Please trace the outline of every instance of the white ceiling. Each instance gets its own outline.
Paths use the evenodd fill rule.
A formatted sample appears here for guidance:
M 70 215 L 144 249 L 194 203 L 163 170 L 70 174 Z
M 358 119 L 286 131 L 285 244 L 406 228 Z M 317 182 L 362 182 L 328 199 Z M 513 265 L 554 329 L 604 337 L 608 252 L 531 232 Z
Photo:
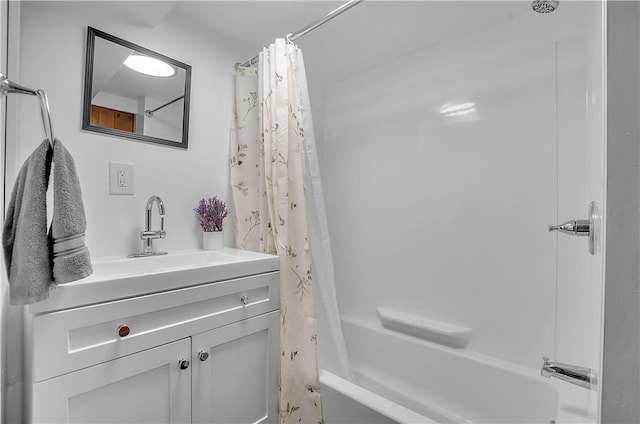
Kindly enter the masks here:
M 390 0 L 384 1 L 366 0 L 295 42 L 303 49 L 308 72 L 326 80 L 332 80 L 411 53 L 455 36 L 504 19 L 510 15 L 521 13 L 532 13 L 529 1 L 506 2 L 452 1 L 408 1 Z M 282 37 L 297 30 L 341 5 L 342 1 L 190 1 L 177 3 L 175 9 L 223 36 L 253 46 L 251 50 L 237 59 L 243 62 L 276 37 Z
M 316 81 L 333 81 L 429 48 L 435 45 L 467 36 L 471 33 L 493 25 L 523 25 L 531 27 L 530 38 L 545 37 L 549 29 L 556 31 L 567 26 L 581 2 L 564 0 L 556 12 L 546 15 L 537 14 L 531 10 L 530 0 L 501 1 L 423 0 L 404 1 L 398 0 L 366 0 L 295 42 L 303 49 L 308 76 Z M 117 8 L 122 16 L 146 26 L 156 26 L 170 13 L 181 14 L 234 43 L 238 48 L 237 62 L 243 62 L 256 55 L 260 48 L 272 42 L 274 38 L 293 32 L 342 5 L 344 1 L 284 0 L 275 1 L 216 0 L 200 1 L 164 1 L 98 2 L 106 8 Z
M 359 72 L 373 65 L 383 63 L 428 47 L 443 41 L 522 13 L 533 13 L 529 1 L 410 1 L 390 0 L 384 1 L 366 0 L 295 42 L 303 49 L 308 73 L 325 80 L 333 80 L 349 74 Z M 274 39 L 295 31 L 343 4 L 343 1 L 185 1 L 177 2 L 174 10 L 226 37 L 252 47 L 240 54 L 237 61 L 243 62 L 256 54 L 259 48 L 270 43 Z
M 294 31 L 343 4 L 343 1 L 181 1 L 176 3 L 175 10 L 189 17 L 193 20 L 228 38 L 249 44 L 254 44 L 255 50 L 277 37 L 283 37 L 288 33 Z

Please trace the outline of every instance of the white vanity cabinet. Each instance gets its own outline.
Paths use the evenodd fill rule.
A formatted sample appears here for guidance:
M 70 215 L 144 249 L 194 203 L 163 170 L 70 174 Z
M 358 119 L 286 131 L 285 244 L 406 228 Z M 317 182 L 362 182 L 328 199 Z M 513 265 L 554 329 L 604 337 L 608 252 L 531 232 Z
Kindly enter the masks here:
M 26 368 L 25 417 L 28 422 L 47 423 L 256 423 L 278 422 L 278 408 L 279 275 L 277 259 L 266 259 L 258 274 L 228 278 L 218 281 L 200 282 L 202 271 L 196 280 L 189 280 L 158 292 L 127 288 L 140 293 L 126 298 L 113 298 L 103 302 L 70 305 L 59 299 L 29 308 L 25 334 Z M 51 297 L 65 295 L 73 287 L 65 287 L 66 292 L 53 293 Z M 242 274 L 242 266 L 233 273 Z M 54 308 L 62 304 L 69 307 Z

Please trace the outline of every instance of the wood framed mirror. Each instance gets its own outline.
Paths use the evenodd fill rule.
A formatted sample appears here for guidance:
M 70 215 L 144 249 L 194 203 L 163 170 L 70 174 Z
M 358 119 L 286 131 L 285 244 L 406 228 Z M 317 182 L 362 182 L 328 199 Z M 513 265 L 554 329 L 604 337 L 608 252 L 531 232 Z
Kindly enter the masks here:
M 187 149 L 188 141 L 191 66 L 91 27 L 88 27 L 87 40 L 82 130 Z M 137 67 L 141 63 L 152 66 L 144 69 Z

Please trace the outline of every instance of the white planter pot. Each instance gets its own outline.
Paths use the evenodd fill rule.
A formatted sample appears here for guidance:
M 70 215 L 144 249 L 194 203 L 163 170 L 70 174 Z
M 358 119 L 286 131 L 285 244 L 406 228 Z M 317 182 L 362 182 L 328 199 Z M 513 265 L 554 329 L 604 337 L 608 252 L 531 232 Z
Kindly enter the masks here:
M 202 233 L 203 237 L 203 250 L 219 250 L 224 248 L 224 235 L 222 231 L 207 232 L 203 231 Z

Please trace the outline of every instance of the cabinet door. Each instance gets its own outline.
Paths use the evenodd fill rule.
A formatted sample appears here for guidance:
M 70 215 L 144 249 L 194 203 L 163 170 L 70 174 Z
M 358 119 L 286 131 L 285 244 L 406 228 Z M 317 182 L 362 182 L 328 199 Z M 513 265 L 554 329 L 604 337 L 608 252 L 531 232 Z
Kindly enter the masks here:
M 190 338 L 174 342 L 34 384 L 33 393 L 33 422 L 42 423 L 191 423 L 190 368 L 181 369 L 178 362 L 183 358 L 189 359 L 191 351 Z
M 193 423 L 266 423 L 277 422 L 278 410 L 278 372 L 279 310 L 268 313 L 193 336 L 192 381 Z

